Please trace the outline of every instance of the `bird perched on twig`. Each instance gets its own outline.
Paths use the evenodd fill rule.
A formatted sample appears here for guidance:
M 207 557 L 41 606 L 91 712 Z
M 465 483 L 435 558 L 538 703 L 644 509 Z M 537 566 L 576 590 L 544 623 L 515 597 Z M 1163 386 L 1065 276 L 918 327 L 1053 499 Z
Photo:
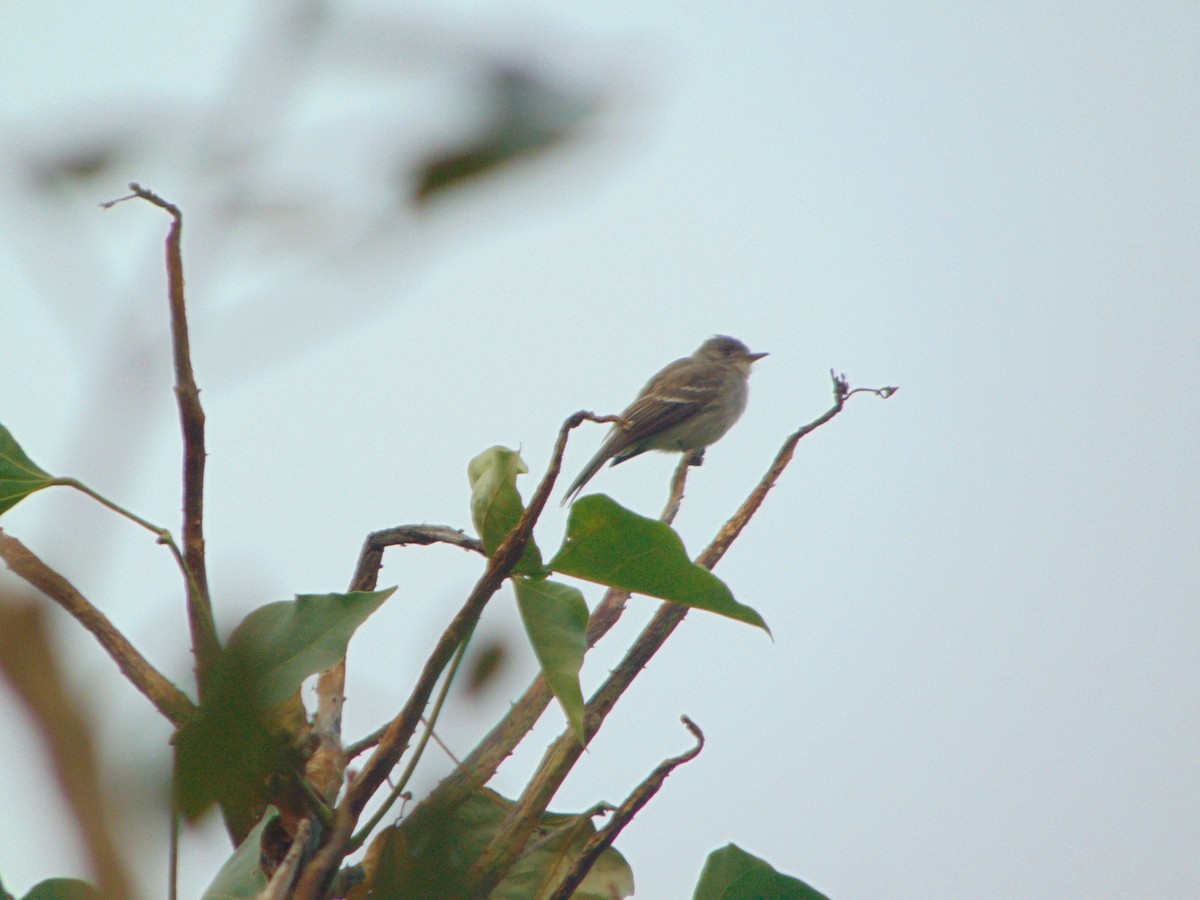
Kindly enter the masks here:
M 690 356 L 672 362 L 649 380 L 632 404 L 623 412 L 598 451 L 571 486 L 563 500 L 564 504 L 573 498 L 609 459 L 615 465 L 649 450 L 684 452 L 699 451 L 696 461 L 702 456 L 704 448 L 721 438 L 740 417 L 746 406 L 751 365 L 767 353 L 753 353 L 740 341 L 729 336 L 717 335 L 707 340 Z

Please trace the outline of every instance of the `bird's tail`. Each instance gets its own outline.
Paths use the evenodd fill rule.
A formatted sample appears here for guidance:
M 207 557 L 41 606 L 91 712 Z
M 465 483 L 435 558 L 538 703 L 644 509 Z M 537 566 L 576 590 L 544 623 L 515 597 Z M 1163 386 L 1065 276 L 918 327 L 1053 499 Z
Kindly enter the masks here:
M 566 506 L 600 470 L 611 453 L 607 440 L 589 462 L 572 484 L 563 498 L 561 505 Z

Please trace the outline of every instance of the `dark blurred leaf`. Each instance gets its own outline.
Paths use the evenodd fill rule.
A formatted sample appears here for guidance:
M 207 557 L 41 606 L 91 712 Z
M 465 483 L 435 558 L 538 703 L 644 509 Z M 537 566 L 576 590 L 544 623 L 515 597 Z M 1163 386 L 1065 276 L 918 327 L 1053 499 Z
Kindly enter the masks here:
M 589 613 L 582 593 L 575 588 L 548 580 L 513 577 L 513 582 L 522 620 L 546 680 L 562 707 L 569 723 L 582 745 L 586 742 L 584 727 L 584 705 L 579 676 L 587 647 L 585 636 Z
M 475 456 L 468 465 L 468 477 L 471 490 L 471 510 L 473 523 L 489 557 L 493 554 L 516 525 L 524 509 L 516 484 L 516 477 L 529 471 L 518 452 L 501 446 L 495 446 Z M 540 552 L 531 536 L 524 550 L 521 559 L 513 571 L 518 574 L 536 575 L 545 573 Z
M 477 638 L 468 663 L 467 688 L 471 693 L 478 693 L 501 674 L 507 662 L 508 656 L 508 647 L 503 641 L 493 640 L 482 642 Z
M 458 146 L 448 149 L 425 162 L 417 172 L 414 199 L 420 205 L 446 189 L 484 175 L 518 160 L 534 156 L 571 138 L 596 107 L 594 100 L 570 93 L 529 72 L 510 68 L 501 68 L 492 73 L 489 85 L 491 96 L 487 118 Z
M 342 660 L 353 631 L 392 594 L 393 590 L 320 595 L 299 595 L 295 600 L 268 604 L 250 613 L 232 634 L 211 679 L 198 714 L 179 731 L 175 741 L 176 758 L 175 789 L 180 809 L 189 818 L 195 819 L 214 802 L 220 803 L 235 834 L 243 833 L 261 815 L 266 802 L 281 803 L 296 792 L 297 767 L 303 763 L 302 745 L 306 724 L 297 693 L 304 679 Z
M 270 712 L 253 701 L 258 691 L 254 669 L 242 656 L 225 653 L 216 666 L 199 712 L 175 734 L 175 797 L 182 815 L 194 821 L 215 802 L 221 804 L 235 834 L 244 835 L 269 802 L 278 802 L 278 795 L 295 783 L 297 769 L 304 761 L 290 736 L 269 726 Z
M 73 147 L 52 158 L 39 160 L 35 168 L 37 180 L 41 187 L 52 188 L 79 182 L 95 181 L 105 176 L 114 169 L 122 158 L 124 149 L 113 145 L 95 143 L 90 145 Z
M 483 789 L 449 811 L 436 805 L 423 806 L 401 824 L 381 831 L 369 847 L 363 863 L 367 881 L 350 892 L 347 900 L 364 900 L 369 897 L 403 897 L 407 900 L 445 900 L 469 895 L 465 877 L 471 865 L 494 836 L 513 803 L 490 790 Z M 546 813 L 522 857 L 509 874 L 489 896 L 495 900 L 536 900 L 544 897 L 558 884 L 588 837 L 596 832 L 589 816 Z M 580 900 L 607 900 L 628 897 L 633 893 L 633 876 L 623 857 L 611 848 L 603 854 L 575 895 Z
M 798 879 L 778 872 L 766 862 L 748 853 L 732 843 L 709 855 L 693 896 L 693 900 L 828 900 L 827 897 Z
M 267 827 L 280 817 L 278 810 L 271 806 L 218 872 L 214 879 L 202 896 L 201 900 L 241 900 L 255 897 L 267 884 L 269 879 L 261 866 L 262 836 Z
M 637 515 L 602 494 L 585 496 L 571 506 L 564 544 L 548 565 L 553 571 L 710 611 L 769 630 L 760 615 L 752 609 L 737 602 L 725 584 L 708 570 L 691 561 L 678 534 L 665 523 Z
M 102 900 L 102 894 L 94 887 L 85 881 L 69 878 L 52 878 L 43 881 L 34 886 L 25 896 L 24 900 Z
M 41 469 L 26 455 L 7 428 L 0 424 L 0 515 L 11 508 L 27 496 L 47 486 L 53 481 L 53 477 Z

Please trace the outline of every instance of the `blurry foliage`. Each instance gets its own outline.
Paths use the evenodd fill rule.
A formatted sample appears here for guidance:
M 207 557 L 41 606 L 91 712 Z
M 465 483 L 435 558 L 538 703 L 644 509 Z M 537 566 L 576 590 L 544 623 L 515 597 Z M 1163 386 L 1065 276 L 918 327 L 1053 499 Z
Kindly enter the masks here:
M 273 807 L 268 807 L 263 816 L 222 867 L 202 896 L 201 900 L 234 900 L 240 898 L 251 900 L 267 885 L 268 877 L 261 864 L 262 846 L 267 829 L 280 819 L 279 811 Z
M 250 612 L 229 638 L 197 716 L 181 728 L 176 738 L 176 801 L 183 815 L 195 820 L 215 802 L 221 804 L 234 838 L 240 841 L 270 802 L 289 808 L 298 819 L 307 811 L 297 780 L 309 753 L 306 715 L 298 694 L 303 680 L 343 660 L 352 632 L 395 591 L 298 596 L 296 600 L 271 603 Z
M 492 170 L 534 156 L 568 140 L 595 110 L 594 102 L 571 95 L 526 70 L 501 68 L 488 73 L 488 88 L 492 98 L 488 106 L 489 113 L 464 140 L 427 160 L 418 167 L 415 180 L 414 199 L 422 205 L 442 191 L 486 174 Z
M 397 826 L 386 828 L 373 840 L 363 861 L 366 881 L 348 895 L 348 900 L 365 900 L 369 898 L 411 898 L 415 900 L 439 900 L 470 896 L 467 874 L 472 863 L 496 835 L 513 804 L 492 790 L 482 789 L 449 809 L 436 803 L 424 805 Z M 542 816 L 532 847 L 490 896 L 496 900 L 539 900 L 549 895 L 588 838 L 596 832 L 589 814 L 546 814 Z M 574 896 L 577 900 L 618 900 L 633 894 L 633 875 L 624 859 L 616 850 L 608 849 Z
M 397 19 L 360 19 L 332 5 L 313 3 L 272 6 L 233 72 L 228 91 L 205 108 L 179 103 L 123 114 L 114 106 L 91 125 L 86 116 L 50 137 L 14 142 L 12 167 L 28 197 L 7 197 L 37 250 L 56 245 L 72 193 L 93 194 L 134 174 L 167 182 L 173 195 L 197 197 L 198 236 L 210 283 L 238 274 L 230 261 L 249 248 L 255 276 L 281 261 L 301 271 L 335 261 L 354 269 L 372 245 L 394 264 L 397 222 L 448 193 L 577 141 L 604 105 L 605 90 L 572 85 L 529 60 L 498 60 L 476 50 L 421 46 Z M 175 734 L 174 800 L 189 820 L 218 803 L 238 847 L 203 896 L 210 899 L 257 896 L 290 837 L 282 824 L 307 816 L 327 830 L 326 811 L 303 779 L 317 740 L 299 693 L 303 680 L 342 661 L 351 635 L 395 589 L 383 591 L 301 596 L 252 611 L 231 635 L 203 692 L 204 701 Z M 548 579 L 552 571 L 706 610 L 766 629 L 760 615 L 735 600 L 725 583 L 689 559 L 678 535 L 668 525 L 638 516 L 604 496 L 587 496 L 573 505 L 563 546 L 547 563 L 531 538 L 511 573 L 521 617 L 543 673 L 578 740 L 585 741 L 585 709 L 579 674 L 586 650 L 587 607 L 580 590 Z M 400 822 L 374 833 L 360 871 L 340 873 L 351 897 L 463 897 L 471 864 L 502 832 L 514 803 L 484 787 L 444 804 L 436 794 Z M 0 630 L 0 660 L 11 683 L 30 704 L 52 750 L 67 760 L 58 773 L 65 789 L 83 798 L 74 809 L 93 852 L 104 840 L 87 735 L 64 695 L 55 714 L 39 692 L 62 689 L 29 671 L 54 672 L 55 663 L 40 633 L 11 623 Z M 479 100 L 452 137 L 414 146 L 412 125 L 386 101 L 357 119 L 331 108 L 314 123 L 302 123 L 300 99 L 336 75 L 350 95 L 374 80 L 394 80 L 399 59 L 456 75 L 459 92 Z M 309 327 L 315 340 L 359 319 L 325 297 L 306 307 L 297 293 L 264 298 L 258 311 L 273 327 L 260 329 L 233 315 L 225 347 L 242 359 L 262 365 L 301 348 L 286 328 Z M 549 896 L 595 830 L 589 814 L 541 814 L 531 842 L 491 896 L 524 900 Z M 487 554 L 494 556 L 525 511 L 515 479 L 528 470 L 517 452 L 495 446 L 470 462 L 471 516 Z M 737 885 L 770 891 L 783 883 L 741 851 L 711 860 L 697 897 L 755 897 Z M 0 425 L 0 513 L 52 482 Z M 573 896 L 582 900 L 630 896 L 634 877 L 620 853 L 608 847 Z M 96 317 L 77 315 L 79 291 L 66 289 L 61 266 L 43 267 L 48 297 L 82 346 L 93 342 Z M 26 895 L 41 900 L 98 896 L 84 881 L 52 878 Z M 142 349 L 124 328 L 126 342 L 97 358 L 119 374 Z M 471 683 L 480 685 L 504 658 L 503 649 L 493 645 L 480 654 Z M 349 162 L 321 154 L 332 138 L 359 148 L 365 159 Z M 100 860 L 96 876 L 109 896 L 126 895 Z M 139 434 L 118 428 L 122 452 L 128 455 Z M 255 230 L 277 254 L 270 257 L 245 236 Z M 308 179 L 281 168 L 300 161 L 310 166 Z M 111 382 L 93 372 L 88 382 L 106 390 Z M 269 340 L 270 352 L 245 352 Z

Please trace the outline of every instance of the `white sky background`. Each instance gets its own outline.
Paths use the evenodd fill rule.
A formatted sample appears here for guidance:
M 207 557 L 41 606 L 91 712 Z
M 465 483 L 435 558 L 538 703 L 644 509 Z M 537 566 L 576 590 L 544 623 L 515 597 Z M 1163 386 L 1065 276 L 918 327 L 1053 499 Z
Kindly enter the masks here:
M 331 7 L 331 33 L 286 117 L 286 151 L 225 182 L 205 151 L 231 115 L 270 130 L 245 47 L 282 18 L 242 2 L 182 11 L 139 2 L 55 6 L 12 0 L 0 6 L 0 418 L 45 469 L 75 476 L 178 533 L 178 460 L 161 257 L 167 218 L 144 204 L 97 210 L 136 179 L 183 207 L 195 361 L 209 423 L 207 527 L 210 577 L 224 630 L 262 602 L 345 588 L 365 533 L 422 520 L 468 528 L 466 462 L 495 442 L 520 447 L 539 478 L 561 419 L 579 407 L 618 412 L 654 370 L 719 331 L 772 354 L 756 368 L 748 414 L 693 475 L 678 528 L 696 553 L 756 481 L 785 435 L 827 409 L 831 366 L 860 386 L 901 385 L 893 400 L 856 397 L 842 416 L 803 442 L 792 466 L 717 572 L 772 625 L 774 643 L 753 629 L 694 612 L 634 685 L 552 806 L 565 811 L 621 799 L 661 760 L 691 746 L 677 718 L 687 712 L 707 733 L 705 752 L 677 773 L 619 841 L 645 898 L 688 897 L 707 853 L 731 840 L 837 898 L 1193 896 L 1200 880 L 1199 469 L 1200 8 L 1190 4 L 825 6 L 716 2 L 682 13 L 671 3 Z M 460 62 L 487 56 L 535 61 L 546 76 L 606 92 L 606 106 L 587 141 L 414 216 L 395 214 L 393 160 L 463 121 Z M 182 685 L 189 669 L 181 591 L 165 550 L 82 498 L 49 491 L 24 502 L 0 524 L 57 567 Z M 427 650 L 475 579 L 478 562 L 445 548 L 391 553 L 381 581 L 401 588 L 351 645 L 346 735 L 361 735 L 398 709 Z M 135 868 L 148 897 L 166 893 L 166 816 L 146 780 L 167 779 L 168 729 L 75 624 L 56 614 L 70 678 L 91 705 Z M 20 708 L 2 692 L 0 878 L 18 896 L 42 877 L 87 872 Z M 527 684 L 533 665 L 505 593 L 494 600 L 482 632 L 512 640 L 509 669 L 484 697 L 457 702 L 440 733 L 463 754 Z M 133 135 L 135 165 L 55 193 L 33 191 L 29 167 L 96 133 Z M 654 456 L 602 473 L 591 486 L 648 515 L 659 510 L 673 460 Z M 229 851 L 215 818 L 184 840 L 181 897 L 197 896 Z M 656 605 L 635 597 L 622 624 L 588 660 L 584 694 L 597 685 Z M 554 708 L 493 785 L 513 795 L 563 722 Z M 238 230 L 221 216 L 231 202 L 275 204 L 275 215 Z M 566 458 L 572 476 L 602 437 L 596 426 L 578 432 Z M 538 529 L 544 551 L 558 546 L 566 514 L 551 508 Z M 417 779 L 427 789 L 449 764 L 433 750 Z

